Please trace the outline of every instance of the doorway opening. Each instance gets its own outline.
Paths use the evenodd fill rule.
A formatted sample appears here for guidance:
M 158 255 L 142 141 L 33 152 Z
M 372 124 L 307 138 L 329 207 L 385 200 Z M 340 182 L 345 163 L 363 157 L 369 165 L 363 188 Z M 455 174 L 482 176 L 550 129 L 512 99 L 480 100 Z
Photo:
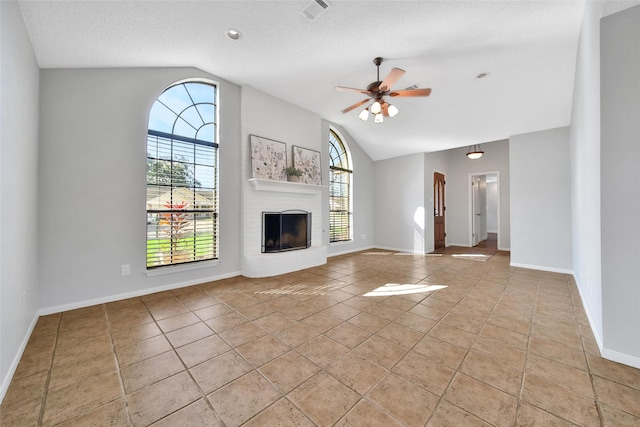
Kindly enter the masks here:
M 470 214 L 469 225 L 470 234 L 469 238 L 470 246 L 489 249 L 498 249 L 499 244 L 500 226 L 500 176 L 499 172 L 484 172 L 482 173 L 470 174 L 469 209 Z

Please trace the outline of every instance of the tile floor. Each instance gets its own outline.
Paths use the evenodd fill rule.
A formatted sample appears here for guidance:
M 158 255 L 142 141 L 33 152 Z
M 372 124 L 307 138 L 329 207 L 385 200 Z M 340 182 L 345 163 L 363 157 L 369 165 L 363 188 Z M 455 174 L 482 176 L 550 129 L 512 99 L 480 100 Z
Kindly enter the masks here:
M 499 252 L 484 262 L 445 254 L 420 256 L 374 251 L 333 257 L 323 266 L 267 279 L 236 278 L 40 317 L 0 409 L 1 426 L 196 426 L 531 426 L 640 426 L 640 370 L 601 359 L 571 276 L 509 267 L 509 253 Z

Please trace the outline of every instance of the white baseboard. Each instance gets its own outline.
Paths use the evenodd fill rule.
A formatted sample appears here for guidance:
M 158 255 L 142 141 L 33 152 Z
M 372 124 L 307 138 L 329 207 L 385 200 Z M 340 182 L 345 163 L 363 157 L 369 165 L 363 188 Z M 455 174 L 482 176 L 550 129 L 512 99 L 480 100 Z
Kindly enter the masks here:
M 424 252 L 417 252 L 412 248 L 409 249 L 405 248 L 401 248 L 382 246 L 376 246 L 373 248 L 377 249 L 381 249 L 384 250 L 401 252 L 405 253 L 409 253 L 424 254 Z
M 377 248 L 374 246 L 368 246 L 364 247 L 352 248 L 350 249 L 337 252 L 327 253 L 327 257 L 333 257 L 335 256 L 344 255 L 356 252 L 367 250 L 371 250 Z
M 29 340 L 39 317 L 38 313 L 36 313 L 33 318 L 29 327 L 15 356 L 12 362 L 5 378 L 2 379 L 2 383 L 0 387 L 0 405 L 4 398 L 13 377 L 26 347 Z
M 42 308 L 37 312 L 39 316 L 57 313 L 95 305 L 117 301 L 129 298 L 137 297 L 154 293 L 186 287 L 241 275 L 240 271 L 215 276 L 200 278 L 192 280 L 160 286 L 135 290 L 135 291 L 107 296 L 88 300 L 79 301 L 67 304 L 60 305 Z
M 606 359 L 619 363 L 640 369 L 640 357 L 633 356 L 613 350 L 605 348 L 601 348 L 601 356 Z
M 519 268 L 523 268 L 544 271 L 558 273 L 568 274 L 573 276 L 574 274 L 573 270 L 551 267 L 535 265 L 516 263 L 510 262 L 510 266 Z

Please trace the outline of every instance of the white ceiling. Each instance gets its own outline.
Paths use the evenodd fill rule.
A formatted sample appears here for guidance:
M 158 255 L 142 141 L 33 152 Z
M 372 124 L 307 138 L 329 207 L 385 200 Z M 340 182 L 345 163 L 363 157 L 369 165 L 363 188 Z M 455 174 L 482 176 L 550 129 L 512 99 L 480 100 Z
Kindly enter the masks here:
M 374 160 L 421 152 L 429 152 L 501 139 L 517 134 L 568 125 L 570 120 L 576 50 L 585 2 L 577 0 L 527 1 L 352 1 L 328 0 L 330 7 L 313 22 L 300 13 L 310 1 L 21 1 L 21 9 L 41 68 L 194 66 L 240 85 L 248 85 L 315 113 L 343 127 Z M 340 110 L 362 99 L 362 95 L 332 91 L 336 85 L 363 88 L 376 79 L 373 57 L 385 57 L 380 73 L 382 79 L 393 66 L 407 71 L 393 89 L 404 89 L 412 85 L 433 88 L 429 98 L 396 98 L 392 101 L 401 111 L 381 124 L 363 123 L 357 117 L 360 108 L 343 115 Z M 243 33 L 239 41 L 228 40 L 223 32 L 232 26 Z M 475 78 L 481 71 L 489 74 L 484 80 Z

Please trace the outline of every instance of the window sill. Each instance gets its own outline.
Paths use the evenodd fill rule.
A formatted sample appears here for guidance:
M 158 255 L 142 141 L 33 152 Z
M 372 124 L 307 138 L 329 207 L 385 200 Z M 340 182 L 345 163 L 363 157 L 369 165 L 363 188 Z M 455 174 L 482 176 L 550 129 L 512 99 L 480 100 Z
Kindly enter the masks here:
M 197 262 L 181 265 L 161 267 L 146 270 L 145 273 L 147 277 L 153 277 L 176 273 L 178 273 L 202 269 L 207 268 L 215 267 L 219 265 L 219 260 L 213 260 L 209 261 L 205 261 Z
M 249 181 L 256 191 L 261 191 L 284 192 L 290 193 L 313 194 L 319 194 L 325 186 L 283 181 L 268 180 L 255 178 L 251 178 Z

